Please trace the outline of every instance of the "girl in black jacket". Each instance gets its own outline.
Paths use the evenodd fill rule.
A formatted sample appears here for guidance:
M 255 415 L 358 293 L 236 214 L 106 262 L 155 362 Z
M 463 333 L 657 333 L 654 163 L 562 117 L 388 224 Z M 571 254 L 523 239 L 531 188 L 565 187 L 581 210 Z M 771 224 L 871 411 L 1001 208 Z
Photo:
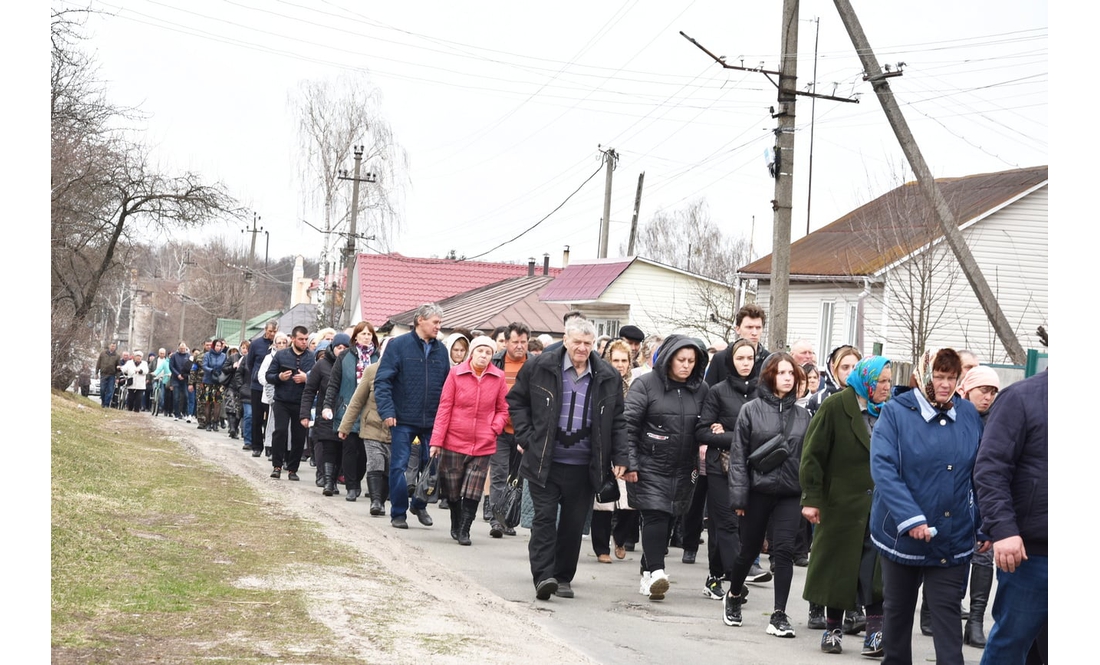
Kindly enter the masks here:
M 704 401 L 700 420 L 696 430 L 696 440 L 707 448 L 705 457 L 707 488 L 709 574 L 702 594 L 715 600 L 721 600 L 724 595 L 720 580 L 731 578 L 735 562 L 740 551 L 739 518 L 731 506 L 728 480 L 729 458 L 738 416 L 743 406 L 755 397 L 758 383 L 754 373 L 755 351 L 748 340 L 743 339 L 736 341 L 730 351 L 735 372 L 710 388 Z
M 771 555 L 775 561 L 774 582 L 774 608 L 766 633 L 780 637 L 795 637 L 785 610 L 793 575 L 793 557 L 795 536 L 801 519 L 799 472 L 802 443 L 810 418 L 808 412 L 795 404 L 797 397 L 796 386 L 806 379 L 800 367 L 788 353 L 773 353 L 765 361 L 760 376 L 757 398 L 745 404 L 738 416 L 731 448 L 729 471 L 730 502 L 741 519 L 741 548 L 730 577 L 730 592 L 725 595 L 723 618 L 726 625 L 740 626 L 742 622 L 740 589 L 754 561 L 760 552 L 770 519 L 772 523 Z M 752 453 L 779 436 L 788 455 L 774 468 L 762 468 L 748 462 Z

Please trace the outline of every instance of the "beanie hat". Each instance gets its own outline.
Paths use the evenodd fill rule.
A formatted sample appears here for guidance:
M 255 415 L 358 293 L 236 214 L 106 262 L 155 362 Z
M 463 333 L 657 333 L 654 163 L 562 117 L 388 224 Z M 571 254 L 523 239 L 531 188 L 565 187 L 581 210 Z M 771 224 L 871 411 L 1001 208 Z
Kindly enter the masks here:
M 969 370 L 963 378 L 961 391 L 963 396 L 970 392 L 973 388 L 984 386 L 991 386 L 1000 389 L 1000 384 L 999 377 L 993 369 L 987 366 L 980 365 Z
M 472 356 L 474 350 L 480 346 L 486 346 L 491 348 L 495 353 L 496 349 L 496 342 L 490 337 L 486 335 L 481 335 L 473 338 L 470 343 L 470 355 Z
M 337 333 L 331 341 L 331 346 L 336 347 L 334 346 L 343 345 L 346 347 L 351 347 L 351 339 L 349 335 L 345 333 Z

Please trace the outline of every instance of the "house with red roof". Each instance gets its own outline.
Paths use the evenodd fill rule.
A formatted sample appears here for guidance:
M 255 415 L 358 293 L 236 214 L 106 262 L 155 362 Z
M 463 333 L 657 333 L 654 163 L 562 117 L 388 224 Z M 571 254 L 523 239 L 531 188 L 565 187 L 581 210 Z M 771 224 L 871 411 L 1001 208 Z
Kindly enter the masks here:
M 358 254 L 355 266 L 355 277 L 352 281 L 350 296 L 355 304 L 352 321 L 368 320 L 377 328 L 386 324 L 391 317 L 429 302 L 438 302 L 447 298 L 510 278 L 526 276 L 535 272 L 553 277 L 561 273 L 562 269 L 548 267 L 548 257 L 537 271 L 533 261 L 526 264 L 409 257 L 396 253 L 383 254 Z
M 937 220 L 916 182 L 907 182 L 793 243 L 790 248 L 790 279 L 788 291 L 788 343 L 801 338 L 811 340 L 820 360 L 839 344 L 852 344 L 866 353 L 877 352 L 897 362 L 908 362 L 923 349 L 946 346 L 973 351 L 983 363 L 1010 363 L 1008 357 L 944 237 Z M 1023 348 L 1041 349 L 1037 328 L 1048 323 L 1048 166 L 935 179 L 955 218 L 964 239 Z M 758 281 L 757 303 L 767 311 L 770 293 L 771 254 L 738 269 L 740 278 Z

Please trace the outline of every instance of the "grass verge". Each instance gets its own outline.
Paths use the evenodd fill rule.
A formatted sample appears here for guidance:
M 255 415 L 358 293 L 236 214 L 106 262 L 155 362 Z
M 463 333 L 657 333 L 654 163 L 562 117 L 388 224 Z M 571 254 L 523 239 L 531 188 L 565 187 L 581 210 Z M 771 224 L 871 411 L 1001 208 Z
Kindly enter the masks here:
M 188 453 L 185 447 L 148 428 L 148 416 L 101 409 L 86 398 L 55 392 L 52 397 L 51 450 L 53 493 L 51 543 L 51 638 L 54 663 L 229 661 L 244 662 L 321 661 L 336 665 L 361 661 L 340 649 L 329 628 L 311 617 L 303 584 L 274 591 L 264 580 L 279 580 L 290 574 L 307 577 L 317 568 L 362 570 L 362 560 L 324 537 L 316 525 L 288 514 L 266 502 L 242 480 Z

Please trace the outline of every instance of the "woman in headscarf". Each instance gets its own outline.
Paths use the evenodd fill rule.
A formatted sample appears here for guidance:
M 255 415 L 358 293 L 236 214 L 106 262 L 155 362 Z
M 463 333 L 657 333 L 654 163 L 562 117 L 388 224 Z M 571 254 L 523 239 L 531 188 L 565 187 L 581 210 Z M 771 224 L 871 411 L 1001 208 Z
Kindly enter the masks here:
M 691 503 L 698 460 L 698 443 L 695 437 L 695 430 L 708 387 L 703 379 L 709 357 L 702 343 L 682 335 L 670 335 L 661 346 L 652 371 L 634 380 L 626 396 L 624 409 L 629 441 L 629 473 L 625 474 L 630 504 L 641 512 L 641 537 L 643 549 L 639 592 L 654 600 L 662 600 L 670 585 L 664 562 L 674 517 L 686 514 Z
M 454 331 L 444 339 L 444 345 L 447 350 L 451 368 L 458 365 L 467 359 L 470 345 L 469 337 L 461 332 Z
M 803 596 L 806 600 L 826 608 L 826 628 L 821 640 L 821 649 L 826 653 L 841 653 L 842 626 L 845 610 L 866 609 L 866 635 L 861 655 L 871 657 L 882 656 L 882 582 L 878 554 L 870 539 L 869 522 L 874 484 L 871 477 L 870 460 L 871 435 L 883 405 L 890 395 L 892 372 L 889 360 L 878 355 L 859 360 L 847 378 L 847 387 L 823 404 L 811 422 L 804 441 L 799 477 L 802 490 L 802 515 L 815 527 L 813 556 L 809 563 Z
M 715 600 L 722 600 L 725 593 L 720 580 L 730 578 L 740 550 L 739 518 L 731 506 L 728 480 L 730 452 L 739 413 L 744 405 L 756 397 L 758 372 L 754 372 L 756 352 L 752 344 L 745 338 L 734 342 L 729 355 L 735 369 L 708 391 L 696 431 L 696 437 L 700 444 L 707 446 L 705 463 L 709 480 L 707 485 L 709 574 L 703 590 L 704 595 Z M 737 590 L 738 593 L 747 592 L 746 588 Z
M 918 591 L 922 584 L 931 614 L 936 660 L 940 665 L 963 665 L 959 609 L 972 553 L 989 549 L 987 538 L 978 532 L 979 520 L 973 498 L 972 473 L 982 429 L 980 418 L 973 405 L 955 395 L 962 362 L 953 348 L 926 350 L 917 366 L 918 385 L 885 403 L 871 436 L 871 474 L 875 485 L 871 513 L 871 539 L 880 552 L 884 586 L 883 625 L 884 663 L 912 663 L 911 632 Z
M 378 339 L 373 325 L 368 321 L 359 321 L 349 338 L 348 348 L 341 353 L 332 368 L 322 404 L 321 417 L 335 423 L 341 422 L 345 411 L 367 367 L 378 360 Z M 346 491 L 345 501 L 355 501 L 361 493 L 361 482 L 366 473 L 366 458 L 364 444 L 354 430 L 342 444 L 342 452 L 339 472 L 343 474 Z M 381 482 L 375 477 L 375 484 L 381 492 Z M 368 478 L 368 492 L 373 492 L 370 488 L 372 479 Z
M 490 456 L 496 452 L 496 439 L 503 431 L 509 415 L 506 399 L 508 388 L 504 372 L 490 362 L 497 344 L 487 336 L 479 336 L 472 340 L 468 359 L 451 369 L 443 386 L 431 440 L 430 456 L 439 456 L 439 495 L 447 497 L 451 518 L 451 536 L 461 545 L 471 545 L 470 529 L 477 515 L 477 508 L 488 473 Z
M 833 349 L 828 358 L 824 374 L 821 378 L 821 389 L 807 401 L 806 410 L 813 416 L 826 398 L 846 388 L 848 375 L 862 356 L 859 350 L 849 345 L 842 345 Z
M 729 469 L 730 504 L 740 518 L 741 548 L 731 575 L 729 590 L 724 598 L 723 619 L 726 625 L 739 627 L 742 623 L 741 603 L 745 600 L 739 593 L 751 567 L 759 554 L 770 522 L 772 528 L 771 555 L 775 563 L 773 596 L 775 603 L 765 632 L 778 637 L 793 638 L 795 634 L 785 610 L 793 577 L 793 562 L 796 533 L 801 521 L 799 498 L 801 491 L 797 475 L 803 440 L 810 418 L 806 410 L 796 405 L 798 381 L 805 380 L 801 368 L 789 353 L 774 352 L 765 359 L 758 381 L 757 397 L 742 407 L 736 423 L 731 449 Z M 753 453 L 778 440 L 787 456 L 775 465 L 749 461 Z

